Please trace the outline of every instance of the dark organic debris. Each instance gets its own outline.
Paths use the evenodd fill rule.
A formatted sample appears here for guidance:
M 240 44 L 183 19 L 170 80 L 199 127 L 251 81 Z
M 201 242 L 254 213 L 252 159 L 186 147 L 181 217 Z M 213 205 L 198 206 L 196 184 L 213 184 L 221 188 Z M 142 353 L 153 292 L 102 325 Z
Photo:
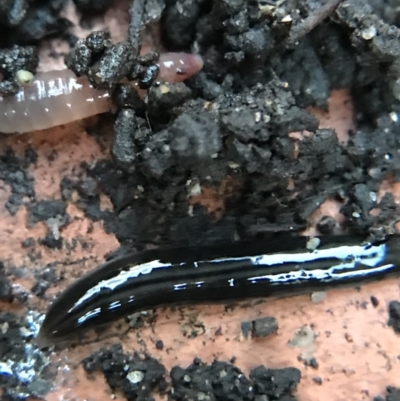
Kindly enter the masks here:
M 152 358 L 147 356 L 141 357 L 136 353 L 132 355 L 123 353 L 121 346 L 116 344 L 107 350 L 101 349 L 82 361 L 83 366 L 87 373 L 101 371 L 104 375 L 107 382 L 113 391 L 122 391 L 127 400 L 146 399 L 153 399 L 151 393 L 156 388 L 163 394 L 167 394 L 169 400 L 182 400 L 198 399 L 200 393 L 204 399 L 219 401 L 228 400 L 250 400 L 266 398 L 271 400 L 295 400 L 293 395 L 300 380 L 300 372 L 297 368 L 275 369 L 268 369 L 263 366 L 259 366 L 250 372 L 250 381 L 237 367 L 225 362 L 215 361 L 209 365 L 196 358 L 193 363 L 187 369 L 176 366 L 170 370 L 171 388 L 167 384 L 165 377 L 167 373 L 164 366 Z
M 262 317 L 264 318 L 260 318 L 253 320 L 252 325 L 253 323 L 253 337 L 268 337 L 277 332 L 279 327 L 278 326 L 278 322 L 276 318 L 274 317 Z
M 13 1 L 3 0 L 0 3 L 0 47 L 9 47 L 15 44 L 21 45 L 34 44 L 43 39 L 57 35 L 61 37 L 72 24 L 67 20 L 59 15 L 65 3 L 64 0 L 51 0 L 37 1 L 17 0 Z
M 248 379 L 237 367 L 225 362 L 215 361 L 209 365 L 202 363 L 199 359 L 195 359 L 192 365 L 185 369 L 178 367 L 174 367 L 171 371 L 171 375 L 173 391 L 170 399 L 179 400 L 196 399 L 196 395 L 200 393 L 211 400 L 235 400 L 239 399 L 244 400 L 262 399 L 279 400 L 295 400 L 293 395 L 300 380 L 300 372 L 297 368 L 275 369 L 268 369 L 263 366 L 259 366 L 251 371 Z
M 82 361 L 85 371 L 88 373 L 99 371 L 103 372 L 108 384 L 113 391 L 121 391 L 125 396 L 128 401 L 133 401 L 139 399 L 152 399 L 151 393 L 157 388 L 160 393 L 166 392 L 167 384 L 165 380 L 165 367 L 159 363 L 156 359 L 149 357 L 141 357 L 136 353 L 132 355 L 123 353 L 122 348 L 120 344 L 115 344 L 107 350 L 101 349 Z
M 37 333 L 39 326 L 39 315 L 33 312 L 28 312 L 23 319 L 12 313 L 0 313 L 0 324 L 1 328 L 0 333 L 0 386 L 2 390 L 2 400 L 25 400 L 29 396 L 39 399 L 45 396 L 52 389 L 56 371 L 47 368 L 50 362 L 48 357 L 31 343 L 33 338 Z
M 389 303 L 389 308 L 388 306 L 389 314 L 389 318 L 388 325 L 392 327 L 395 332 L 395 333 L 400 334 L 400 302 L 394 300 Z
M 373 294 L 370 298 L 372 305 L 376 308 L 379 304 L 379 300 L 380 299 L 376 298 Z
M 373 398 L 373 401 L 400 401 L 400 388 L 397 388 L 393 386 L 387 386 L 386 391 L 387 393 L 385 398 L 380 396 L 378 396 Z
M 39 243 L 50 248 L 60 249 L 62 246 L 62 238 L 59 230 L 68 225 L 70 221 L 70 217 L 66 211 L 67 206 L 66 202 L 61 199 L 56 200 L 40 201 L 29 206 L 28 227 L 31 227 L 38 222 L 41 221 L 45 222 L 47 229 L 46 237 L 40 239 Z
M 267 317 L 263 317 L 255 319 L 251 321 L 245 321 L 241 322 L 241 329 L 243 336 L 247 339 L 250 335 L 254 338 L 268 337 L 276 333 L 279 328 L 277 318 L 268 316 Z
M 23 47 L 15 45 L 11 48 L 0 51 L 0 72 L 4 78 L 0 80 L 0 95 L 5 96 L 12 96 L 17 92 L 19 87 L 16 78 L 17 71 L 25 70 L 35 74 L 39 63 L 38 52 L 36 48 L 32 46 Z
M 51 218 L 56 218 L 57 216 L 61 216 L 65 214 L 67 205 L 62 199 L 58 200 L 40 201 L 30 206 L 29 210 L 28 225 L 30 226 L 40 221 L 45 221 Z
M 14 215 L 23 203 L 24 196 L 32 200 L 35 198 L 34 181 L 28 170 L 31 163 L 35 161 L 35 156 L 32 160 L 30 151 L 25 154 L 25 158 L 19 159 L 11 149 L 7 149 L 0 154 L 0 179 L 11 187 L 11 193 L 5 205 L 10 214 Z
M 7 302 L 12 302 L 14 298 L 14 296 L 12 286 L 6 274 L 3 262 L 1 260 L 0 262 L 0 301 Z
M 333 12 L 343 0 L 327 0 L 324 4 L 317 8 L 315 12 L 311 14 L 303 21 L 299 24 L 292 27 L 288 40 L 289 46 L 294 44 L 313 29 Z
M 127 42 L 123 42 L 112 44 L 109 34 L 101 31 L 92 32 L 87 38 L 78 41 L 74 49 L 66 59 L 66 65 L 79 76 L 87 75 L 92 85 L 97 88 L 102 89 L 112 88 L 125 77 L 133 68 L 135 60 L 135 53 L 131 44 Z
M 245 339 L 249 338 L 250 335 L 252 330 L 252 322 L 250 321 L 242 321 L 241 324 L 241 331 Z

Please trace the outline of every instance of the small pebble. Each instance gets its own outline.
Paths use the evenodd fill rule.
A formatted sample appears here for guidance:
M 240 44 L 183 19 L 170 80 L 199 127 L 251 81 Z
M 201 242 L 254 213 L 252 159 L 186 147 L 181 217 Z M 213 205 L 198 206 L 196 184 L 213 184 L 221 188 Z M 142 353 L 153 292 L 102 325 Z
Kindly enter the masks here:
M 298 360 L 303 361 L 304 365 L 307 366 L 311 367 L 314 369 L 318 369 L 319 365 L 315 357 L 307 358 L 300 356 L 299 355 Z
M 7 277 L 0 275 L 0 300 L 6 302 L 12 302 L 14 298 L 12 286 Z
M 324 235 L 328 235 L 334 233 L 335 228 L 337 227 L 337 223 L 335 219 L 330 216 L 328 216 L 324 215 L 317 224 L 317 228 L 320 233 Z
M 131 371 L 133 372 L 129 372 L 126 377 L 130 382 L 134 384 L 138 383 L 142 381 L 144 377 L 144 373 L 140 371 Z
M 400 302 L 396 301 L 391 301 L 389 304 L 389 318 L 388 325 L 392 327 L 396 334 L 400 334 Z
M 307 242 L 306 246 L 308 250 L 313 251 L 317 249 L 320 244 L 321 240 L 319 238 L 315 237 L 314 238 L 310 238 Z
M 369 27 L 364 29 L 363 30 L 361 34 L 363 38 L 363 39 L 367 40 L 371 40 L 372 39 L 376 36 L 377 32 L 376 28 L 373 25 Z
M 262 337 L 266 337 L 270 336 L 278 331 L 278 322 L 276 318 L 274 317 L 264 317 L 262 318 L 256 319 L 252 321 L 252 327 L 253 325 L 252 333 L 253 337 L 261 338 Z
M 352 343 L 354 341 L 352 336 L 348 333 L 345 333 L 345 338 L 347 342 Z
M 379 301 L 376 297 L 372 295 L 370 298 L 372 304 L 375 308 L 379 305 Z
M 241 331 L 245 339 L 247 339 L 248 338 L 250 334 L 252 329 L 252 325 L 251 322 L 247 321 L 242 321 L 241 324 Z
M 312 302 L 316 304 L 320 303 L 325 300 L 326 296 L 326 292 L 322 291 L 318 291 L 311 294 L 311 298 Z

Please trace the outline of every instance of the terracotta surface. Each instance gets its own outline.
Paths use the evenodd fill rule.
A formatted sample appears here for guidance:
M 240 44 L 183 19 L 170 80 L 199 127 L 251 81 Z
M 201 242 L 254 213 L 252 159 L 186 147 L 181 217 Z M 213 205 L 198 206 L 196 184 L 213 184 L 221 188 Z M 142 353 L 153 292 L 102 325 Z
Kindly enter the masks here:
M 351 289 L 331 290 L 320 304 L 313 303 L 308 295 L 276 300 L 266 300 L 262 303 L 226 311 L 223 306 L 202 306 L 175 311 L 168 310 L 159 311 L 155 327 L 148 326 L 100 341 L 55 353 L 52 357 L 58 369 L 56 388 L 46 398 L 50 401 L 65 399 L 106 401 L 110 399 L 110 390 L 99 374 L 94 381 L 86 377 L 79 362 L 99 347 L 121 341 L 125 351 L 146 350 L 169 368 L 177 364 L 187 366 L 196 355 L 208 363 L 215 359 L 228 360 L 235 355 L 237 359 L 236 365 L 247 373 L 253 367 L 262 364 L 272 368 L 295 366 L 301 370 L 302 378 L 297 395 L 299 401 L 338 400 L 356 401 L 372 399 L 376 395 L 383 394 L 387 385 L 400 386 L 400 339 L 387 324 L 387 305 L 390 300 L 399 298 L 399 280 L 393 279 L 362 286 L 361 290 Z M 0 257 L 5 263 L 23 268 L 27 276 L 17 282 L 29 292 L 33 282 L 30 269 L 41 268 L 49 262 L 70 261 L 65 280 L 56 288 L 50 288 L 45 295 L 55 294 L 63 289 L 72 279 L 102 262 L 106 253 L 118 248 L 118 242 L 113 235 L 106 234 L 101 224 L 86 220 L 82 212 L 72 203 L 68 205 L 68 212 L 74 221 L 61 233 L 67 239 L 78 238 L 85 247 L 79 246 L 74 250 L 53 250 L 37 245 L 42 257 L 38 266 L 29 261 L 26 249 L 21 248 L 21 241 L 28 237 L 44 237 L 46 227 L 40 222 L 30 229 L 26 226 L 27 210 L 23 207 L 12 217 L 4 207 L 11 189 L 0 181 Z M 109 137 L 105 141 L 105 145 L 102 149 L 94 138 L 88 135 L 80 122 L 54 129 L 11 138 L 0 138 L 0 152 L 8 146 L 22 153 L 29 144 L 38 153 L 38 159 L 31 172 L 35 179 L 36 200 L 59 198 L 59 184 L 62 177 L 84 174 L 79 165 L 82 161 L 91 162 L 109 155 Z M 336 91 L 332 97 L 329 114 L 314 111 L 321 120 L 321 127 L 334 126 L 344 141 L 347 129 L 352 127 L 351 101 L 345 91 Z M 278 334 L 265 340 L 244 340 L 240 334 L 240 321 L 267 315 L 275 316 L 280 324 Z M 193 339 L 183 336 L 182 327 L 190 328 L 196 320 L 203 323 L 205 331 Z M 318 369 L 307 367 L 298 358 L 299 354 L 304 358 L 315 357 L 320 365 Z M 123 15 L 115 10 L 108 15 L 108 26 L 117 28 L 116 19 Z M 30 302 L 44 312 L 48 306 L 32 295 Z M 327 203 L 325 212 L 337 216 L 337 206 Z M 304 339 L 295 334 L 305 326 L 312 327 Z M 375 309 L 369 300 L 372 294 L 379 300 L 379 306 Z M 160 339 L 164 342 L 164 350 L 157 350 L 153 343 Z M 104 208 L 112 208 L 109 200 L 104 196 Z M 295 336 L 300 345 L 295 347 L 289 343 Z M 321 386 L 312 380 L 317 376 L 323 380 Z M 48 58 L 41 68 L 50 68 Z M 221 327 L 221 335 L 214 334 Z M 55 151 L 57 156 L 50 157 Z M 311 330 L 315 335 L 310 337 Z

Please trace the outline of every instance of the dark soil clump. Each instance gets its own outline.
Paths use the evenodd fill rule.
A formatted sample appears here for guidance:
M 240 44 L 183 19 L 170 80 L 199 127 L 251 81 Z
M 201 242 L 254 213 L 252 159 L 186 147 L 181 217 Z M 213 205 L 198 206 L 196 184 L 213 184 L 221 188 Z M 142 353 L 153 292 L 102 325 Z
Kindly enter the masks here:
M 260 366 L 252 370 L 248 378 L 236 367 L 229 363 L 216 361 L 207 365 L 197 358 L 187 369 L 176 366 L 168 373 L 170 385 L 167 384 L 167 372 L 164 366 L 152 358 L 147 356 L 141 357 L 137 354 L 132 355 L 123 353 L 121 346 L 116 344 L 107 350 L 100 350 L 82 361 L 85 371 L 90 374 L 95 371 L 101 371 L 113 391 L 121 390 L 128 400 L 145 399 L 152 400 L 152 392 L 157 387 L 161 394 L 167 394 L 170 401 L 199 400 L 206 399 L 211 401 L 240 400 L 246 400 L 250 401 L 262 399 L 295 401 L 293 395 L 300 380 L 300 372 L 297 368 L 271 369 Z

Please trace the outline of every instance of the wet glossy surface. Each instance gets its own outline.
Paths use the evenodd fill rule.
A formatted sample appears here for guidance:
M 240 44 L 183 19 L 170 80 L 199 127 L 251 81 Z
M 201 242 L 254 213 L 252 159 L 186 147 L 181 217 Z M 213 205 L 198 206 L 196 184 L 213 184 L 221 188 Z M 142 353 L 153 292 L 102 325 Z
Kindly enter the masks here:
M 307 249 L 307 238 L 287 236 L 253 242 L 245 242 L 210 248 L 183 248 L 145 251 L 106 263 L 88 274 L 70 286 L 52 305 L 43 324 L 39 338 L 42 345 L 65 338 L 82 329 L 110 322 L 122 316 L 136 312 L 167 305 L 224 301 L 274 295 L 293 295 L 328 285 L 353 283 L 384 276 L 400 270 L 400 237 L 393 236 L 385 243 L 371 245 L 363 243 L 363 237 L 340 236 L 322 238 L 318 248 L 312 251 Z

